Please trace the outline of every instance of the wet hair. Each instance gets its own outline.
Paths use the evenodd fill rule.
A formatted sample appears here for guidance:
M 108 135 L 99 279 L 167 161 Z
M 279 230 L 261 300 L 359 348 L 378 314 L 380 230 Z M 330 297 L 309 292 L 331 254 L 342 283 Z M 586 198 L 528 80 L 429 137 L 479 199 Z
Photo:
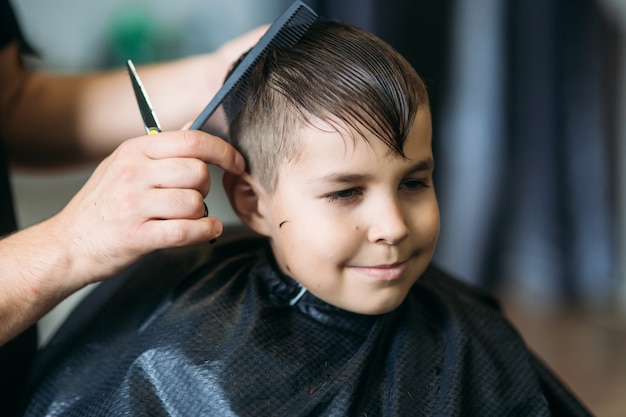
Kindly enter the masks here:
M 340 130 L 346 128 L 362 137 L 366 130 L 385 143 L 393 153 L 404 157 L 404 144 L 420 106 L 429 106 L 425 85 L 410 64 L 393 48 L 373 34 L 351 25 L 334 21 L 321 20 L 314 23 L 301 40 L 293 47 L 266 51 L 252 69 L 249 80 L 246 103 L 238 117 L 230 125 L 231 142 L 246 158 L 249 172 L 270 192 L 274 191 L 278 178 L 278 169 L 284 161 L 297 157 L 300 144 L 297 136 L 298 130 L 307 125 L 312 126 L 317 118 Z

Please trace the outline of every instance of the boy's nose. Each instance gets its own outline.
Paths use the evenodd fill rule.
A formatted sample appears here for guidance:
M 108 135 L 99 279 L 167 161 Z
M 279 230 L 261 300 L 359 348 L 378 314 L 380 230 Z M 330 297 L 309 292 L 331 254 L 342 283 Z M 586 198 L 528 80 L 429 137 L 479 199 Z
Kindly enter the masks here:
M 409 233 L 409 229 L 405 220 L 402 209 L 397 201 L 391 201 L 385 202 L 379 201 L 376 210 L 371 210 L 369 222 L 368 239 L 373 243 L 382 243 L 392 245 L 397 244 L 407 237 Z

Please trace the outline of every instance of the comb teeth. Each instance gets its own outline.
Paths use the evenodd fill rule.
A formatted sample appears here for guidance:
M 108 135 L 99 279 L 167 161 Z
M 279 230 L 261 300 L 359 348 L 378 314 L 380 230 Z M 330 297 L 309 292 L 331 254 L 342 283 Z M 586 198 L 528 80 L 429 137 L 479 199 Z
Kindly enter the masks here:
M 239 114 L 245 102 L 245 94 L 251 69 L 258 61 L 260 57 L 267 49 L 277 47 L 290 47 L 297 43 L 319 16 L 310 7 L 301 1 L 295 1 L 270 27 L 260 40 L 248 53 L 226 80 L 221 88 L 193 123 L 189 129 L 201 130 L 229 141 L 229 126 L 233 119 Z

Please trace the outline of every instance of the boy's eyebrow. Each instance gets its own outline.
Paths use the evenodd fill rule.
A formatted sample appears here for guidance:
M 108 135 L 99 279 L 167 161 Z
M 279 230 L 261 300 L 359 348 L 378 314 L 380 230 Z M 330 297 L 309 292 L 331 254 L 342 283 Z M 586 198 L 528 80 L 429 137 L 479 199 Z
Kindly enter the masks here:
M 422 171 L 428 171 L 433 170 L 434 166 L 434 158 L 430 156 L 429 156 L 413 165 L 413 166 L 406 172 L 411 173 Z
M 323 182 L 339 184 L 351 183 L 363 181 L 367 181 L 373 177 L 369 174 L 345 173 L 332 173 L 319 178 L 319 182 Z M 433 169 L 434 165 L 434 160 L 432 157 L 428 157 L 412 165 L 406 172 L 406 174 L 410 174 L 422 171 L 429 171 Z
M 333 183 L 338 184 L 351 183 L 369 180 L 373 177 L 368 174 L 343 173 L 331 173 L 320 178 L 319 182 Z

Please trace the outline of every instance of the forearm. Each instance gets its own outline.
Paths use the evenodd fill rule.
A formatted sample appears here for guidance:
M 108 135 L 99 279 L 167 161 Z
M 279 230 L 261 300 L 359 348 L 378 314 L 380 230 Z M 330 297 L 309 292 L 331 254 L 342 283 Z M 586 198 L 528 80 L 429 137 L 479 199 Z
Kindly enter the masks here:
M 115 136 L 126 132 L 125 126 L 131 126 L 130 122 L 123 120 L 132 118 L 130 105 L 124 109 L 124 102 L 130 102 L 130 97 L 126 100 L 120 99 L 117 107 L 106 102 L 106 95 L 100 98 L 102 102 L 101 111 L 113 117 L 121 115 L 119 122 L 111 123 L 106 135 L 112 144 L 108 145 L 101 138 L 105 135 L 104 131 L 97 133 L 96 129 L 104 129 L 96 124 L 91 128 L 84 127 L 94 119 L 90 114 L 90 102 L 98 100 L 100 77 L 114 86 L 122 81 L 122 77 L 116 82 L 114 75 L 98 76 L 98 79 L 87 76 L 69 76 L 46 74 L 32 74 L 26 76 L 20 86 L 20 90 L 3 120 L 3 135 L 13 163 L 32 165 L 53 165 L 70 162 L 79 163 L 99 158 L 112 150 Z M 135 136 L 142 134 L 140 121 L 136 120 L 134 132 Z
M 111 71 L 81 75 L 59 75 L 44 73 L 28 75 L 9 116 L 4 131 L 11 154 L 16 162 L 24 164 L 49 164 L 97 160 L 107 155 L 126 139 L 144 134 L 143 125 L 128 75 L 124 70 Z M 203 56 L 176 61 L 171 63 L 140 67 L 139 72 L 164 130 L 178 129 L 197 115 L 210 98 L 211 90 L 217 90 L 201 72 L 209 66 L 210 56 Z M 198 84 L 201 79 L 205 79 L 206 85 Z
M 124 69 L 114 71 L 77 75 L 31 74 L 24 80 L 21 91 L 6 121 L 4 132 L 10 150 L 15 161 L 22 164 L 51 165 L 70 162 L 82 162 L 100 159 L 108 154 L 124 140 L 144 134 L 141 117 L 128 75 Z M 219 88 L 229 67 L 214 54 L 187 58 L 167 63 L 139 67 L 138 70 L 164 131 L 179 129 L 198 115 Z
M 16 336 L 38 320 L 65 298 L 85 285 L 85 283 L 77 280 L 74 273 L 68 245 L 58 239 L 59 233 L 45 222 L 0 240 L 0 311 L 0 346 Z

